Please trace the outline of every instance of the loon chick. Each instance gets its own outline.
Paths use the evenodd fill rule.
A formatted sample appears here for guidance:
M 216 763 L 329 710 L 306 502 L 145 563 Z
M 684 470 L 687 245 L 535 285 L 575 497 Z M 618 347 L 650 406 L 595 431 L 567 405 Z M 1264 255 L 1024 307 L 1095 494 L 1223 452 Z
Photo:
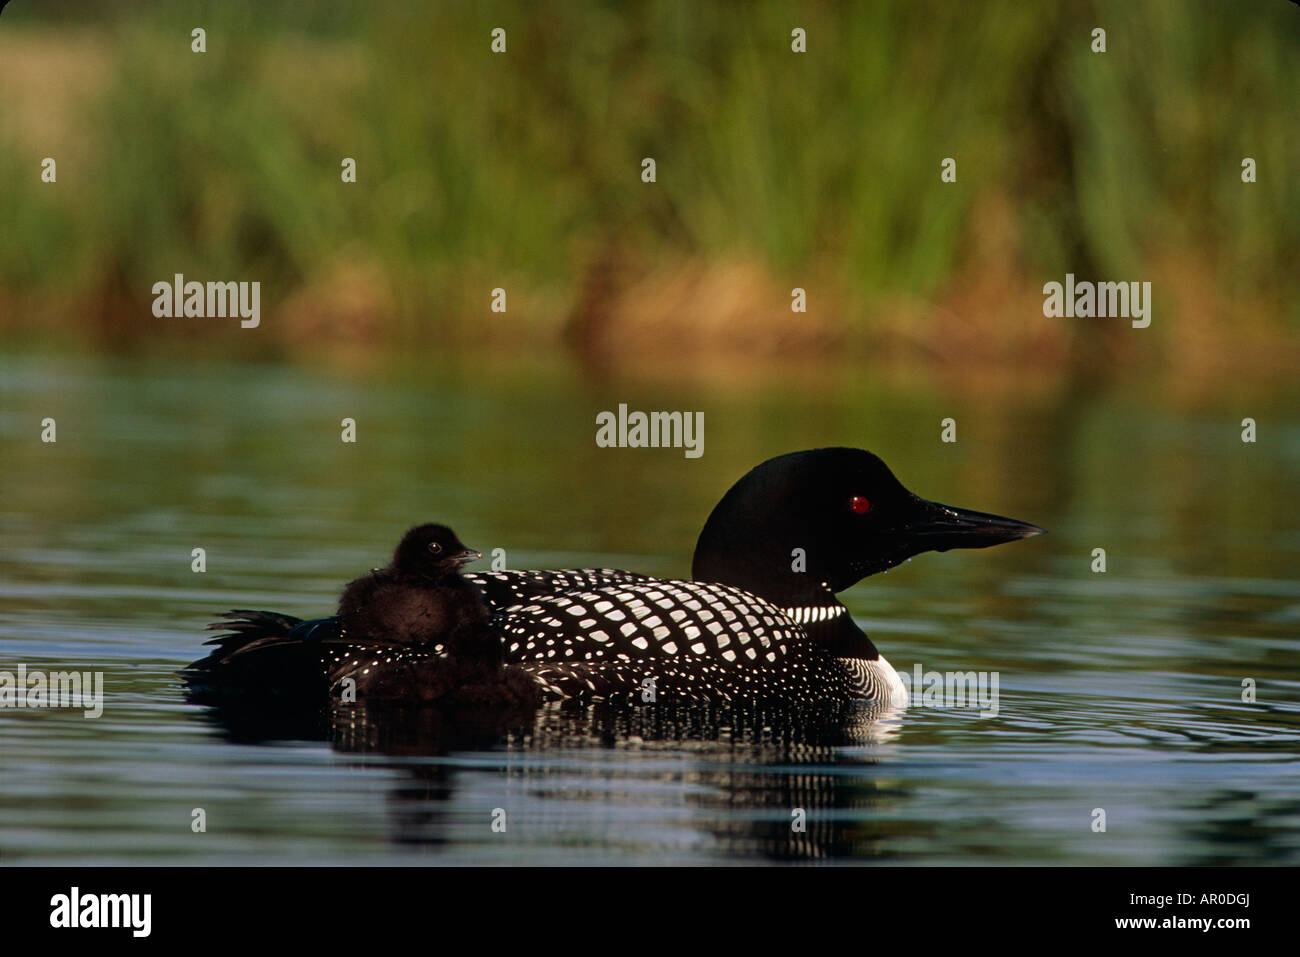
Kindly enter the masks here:
M 501 638 L 488 627 L 489 610 L 478 587 L 459 574 L 460 567 L 482 555 L 464 546 L 450 528 L 433 523 L 413 527 L 402 537 L 390 565 L 347 584 L 331 627 L 265 612 L 235 611 L 221 617 L 229 620 L 208 627 L 231 631 L 207 643 L 219 645 L 208 657 L 192 664 L 182 674 L 193 689 L 217 695 L 230 692 L 317 699 L 328 693 L 345 700 L 477 704 L 531 704 L 537 693 L 532 677 L 504 666 Z
M 695 550 L 692 581 L 664 580 L 612 569 L 509 571 L 465 575 L 480 587 L 492 613 L 491 630 L 505 642 L 505 661 L 532 676 L 544 697 L 586 700 L 763 702 L 783 705 L 866 699 L 881 704 L 902 703 L 903 682 L 835 596 L 863 578 L 895 566 L 922 552 L 984 547 L 1038 535 L 1043 529 L 1017 520 L 928 502 L 907 490 L 877 456 L 858 448 L 828 448 L 784 454 L 756 466 L 725 494 L 706 521 Z M 244 641 L 293 632 L 337 633 L 338 619 L 306 621 L 263 612 L 245 614 Z
M 452 637 L 473 631 L 470 626 L 488 621 L 489 611 L 477 586 L 460 575 L 462 566 L 482 557 L 480 552 L 465 547 L 450 528 L 439 524 L 422 524 L 407 531 L 396 548 L 391 564 L 349 582 L 341 595 L 337 612 L 341 635 L 371 639 L 397 645 L 424 645 L 438 642 L 449 643 Z

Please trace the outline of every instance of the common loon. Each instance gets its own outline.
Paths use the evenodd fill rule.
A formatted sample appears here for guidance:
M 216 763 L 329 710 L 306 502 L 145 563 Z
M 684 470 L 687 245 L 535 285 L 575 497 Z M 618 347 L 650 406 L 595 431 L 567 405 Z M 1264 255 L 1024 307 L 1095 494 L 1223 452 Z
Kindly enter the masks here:
M 450 643 L 454 635 L 470 630 L 475 623 L 486 623 L 491 615 L 478 587 L 460 575 L 461 567 L 482 557 L 480 552 L 466 548 L 451 529 L 439 524 L 424 524 L 410 529 L 399 542 L 391 563 L 349 583 L 342 592 L 337 611 L 341 634 L 374 639 L 402 645 L 421 645 L 442 642 Z
M 690 580 L 664 580 L 613 569 L 484 572 L 463 576 L 479 586 L 492 615 L 491 630 L 502 639 L 505 662 L 530 676 L 544 698 L 625 701 L 702 701 L 801 704 L 858 699 L 891 706 L 905 703 L 905 689 L 899 677 L 835 596 L 867 576 L 889 569 L 922 552 L 988 546 L 1041 534 L 1042 528 L 1018 520 L 932 503 L 909 492 L 876 455 L 856 448 L 827 448 L 785 454 L 764 462 L 742 477 L 715 506 L 697 541 Z M 277 635 L 338 634 L 338 618 L 302 621 L 268 612 L 238 612 L 236 643 Z

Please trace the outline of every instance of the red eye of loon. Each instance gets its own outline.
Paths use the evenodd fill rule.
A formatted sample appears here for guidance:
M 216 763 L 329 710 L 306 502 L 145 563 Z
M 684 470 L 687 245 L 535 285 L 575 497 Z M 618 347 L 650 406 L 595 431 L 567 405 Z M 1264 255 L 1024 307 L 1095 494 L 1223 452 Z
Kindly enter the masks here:
M 850 510 L 857 514 L 864 514 L 871 509 L 871 503 L 866 497 L 860 496 L 853 496 L 850 502 Z

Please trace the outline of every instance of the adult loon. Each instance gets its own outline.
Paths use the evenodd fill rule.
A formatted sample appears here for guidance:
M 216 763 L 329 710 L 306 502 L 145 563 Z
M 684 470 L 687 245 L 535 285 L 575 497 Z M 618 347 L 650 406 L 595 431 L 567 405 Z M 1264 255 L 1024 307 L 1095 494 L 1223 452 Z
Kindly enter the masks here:
M 863 699 L 884 705 L 904 703 L 903 682 L 835 596 L 868 575 L 889 569 L 922 552 L 984 547 L 1041 534 L 1042 528 L 1017 520 L 928 502 L 907 490 L 877 456 L 856 448 L 827 448 L 786 454 L 764 462 L 742 477 L 715 506 L 697 541 L 690 580 L 664 580 L 613 569 L 485 572 L 463 576 L 478 585 L 492 614 L 491 629 L 502 639 L 505 662 L 530 675 L 544 698 L 559 699 L 645 701 L 706 701 L 796 704 Z M 306 622 L 268 612 L 243 612 L 238 615 L 236 644 L 269 636 L 337 634 L 338 618 Z

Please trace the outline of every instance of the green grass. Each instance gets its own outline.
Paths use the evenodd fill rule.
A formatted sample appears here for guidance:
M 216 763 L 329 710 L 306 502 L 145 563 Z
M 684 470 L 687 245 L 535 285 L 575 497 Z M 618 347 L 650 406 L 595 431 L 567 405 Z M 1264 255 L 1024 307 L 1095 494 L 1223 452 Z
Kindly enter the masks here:
M 165 8 L 97 7 L 92 23 L 110 56 L 101 87 L 63 126 L 89 153 L 83 167 L 62 161 L 57 188 L 38 182 L 41 155 L 12 118 L 0 120 L 0 303 L 93 300 L 115 276 L 133 321 L 148 323 L 149 286 L 177 271 L 207 278 L 261 278 L 264 303 L 275 304 L 353 264 L 367 267 L 391 291 L 388 336 L 397 343 L 419 340 L 435 321 L 448 329 L 483 321 L 489 289 L 499 284 L 540 328 L 559 325 L 595 251 L 613 244 L 641 263 L 756 260 L 781 283 L 809 275 L 830 276 L 853 323 L 879 322 L 873 303 L 949 296 L 988 237 L 981 211 L 992 201 L 1011 210 L 1014 256 L 999 265 L 1029 291 L 1069 270 L 1118 279 L 1147 279 L 1156 268 L 1192 271 L 1227 304 L 1262 306 L 1282 334 L 1299 330 L 1300 192 L 1297 188 L 1300 16 L 1284 3 L 1175 2 L 1058 4 L 911 2 L 833 4 L 648 2 L 626 8 L 589 0 L 552 5 L 494 2 L 427 10 L 403 3 L 333 4 L 322 14 L 287 4 L 225 3 L 182 17 Z M 7 12 L 0 44 L 55 36 L 69 24 L 21 7 Z M 208 30 L 208 53 L 191 54 L 187 34 L 199 22 Z M 1099 24 L 1108 30 L 1108 53 L 1091 54 L 1088 33 Z M 340 183 L 341 157 L 358 159 L 360 183 Z M 489 52 L 489 30 L 508 29 L 508 54 Z M 1241 157 L 1259 161 L 1259 183 L 1240 183 Z M 958 183 L 939 183 L 942 157 L 958 159 Z M 789 52 L 791 27 L 808 30 L 808 53 Z M 658 183 L 640 182 L 641 157 L 657 159 Z

